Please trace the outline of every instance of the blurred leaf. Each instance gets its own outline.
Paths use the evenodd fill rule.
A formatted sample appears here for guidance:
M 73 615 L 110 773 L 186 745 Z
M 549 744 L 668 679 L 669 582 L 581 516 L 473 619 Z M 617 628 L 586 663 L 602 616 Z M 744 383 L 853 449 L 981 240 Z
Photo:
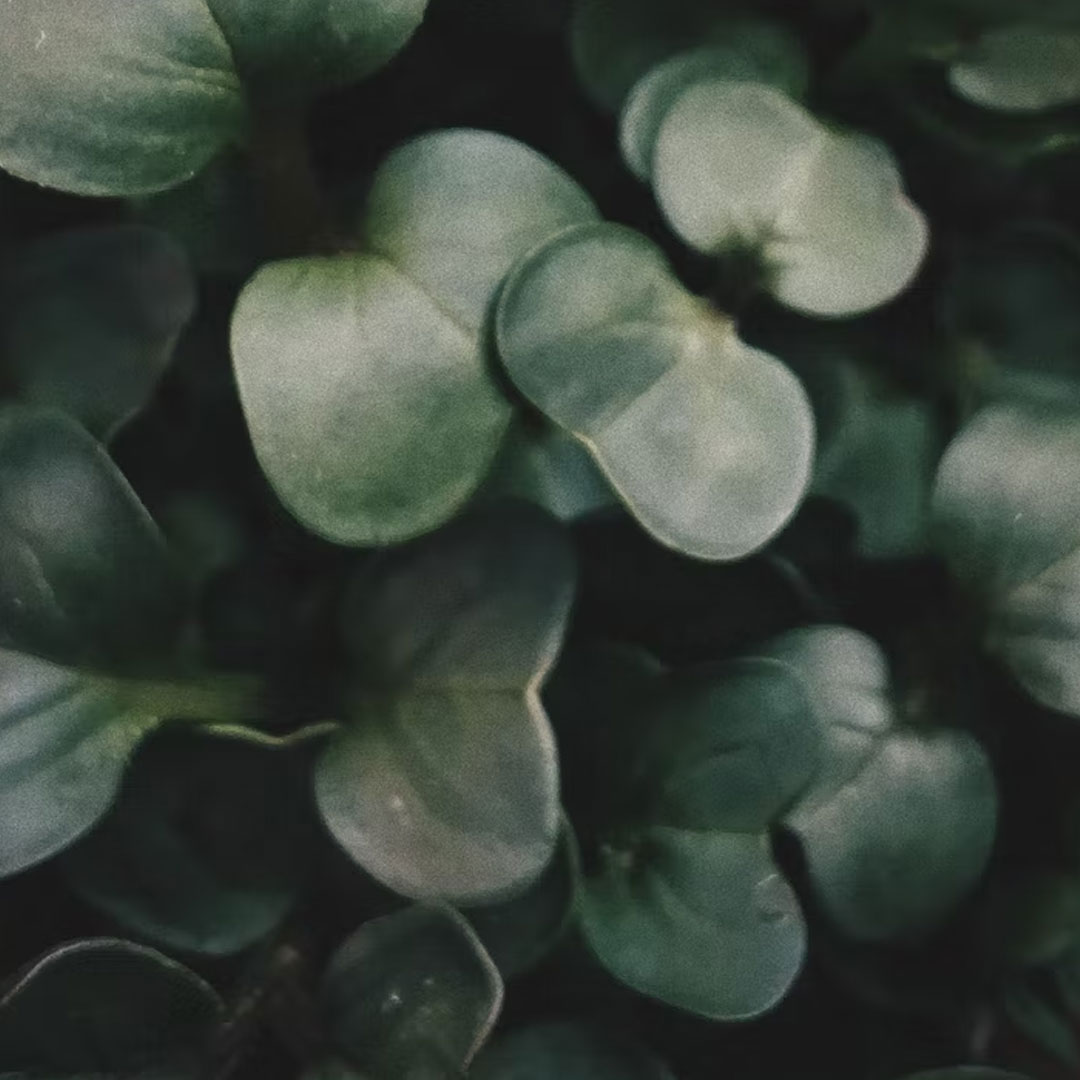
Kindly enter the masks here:
M 663 60 L 692 48 L 726 44 L 734 34 L 756 47 L 774 35 L 770 25 L 761 22 L 736 19 L 711 0 L 669 0 L 661 4 L 653 0 L 576 0 L 570 28 L 570 47 L 576 70 L 586 92 L 596 105 L 614 111 L 618 110 L 633 85 L 652 68 Z
M 323 0 L 294 0 L 269 7 L 260 0 L 204 0 L 229 41 L 240 74 L 263 96 L 304 97 L 361 79 L 382 67 L 403 47 L 422 22 L 428 0 L 351 0 L 346 4 L 328 4 Z
M 950 445 L 939 469 L 933 501 L 937 545 L 957 579 L 979 600 L 984 621 L 986 646 L 1006 663 L 1025 690 L 1046 706 L 1080 716 L 1080 490 L 1074 480 L 1080 465 L 1080 417 L 1065 402 L 1014 401 L 990 405 L 975 416 Z
M 151 741 L 136 757 L 115 807 L 89 836 L 64 856 L 63 871 L 80 895 L 134 933 L 176 949 L 215 954 L 239 952 L 266 935 L 288 914 L 302 883 L 306 857 L 316 835 L 307 802 L 309 761 L 305 754 L 191 736 Z
M 481 1053 L 470 1075 L 475 1080 L 549 1080 L 552 1076 L 564 1080 L 673 1080 L 668 1069 L 640 1046 L 624 1037 L 616 1038 L 600 1030 L 579 1023 L 559 1022 L 533 1025 L 507 1034 Z
M 226 145 L 241 136 L 245 122 L 245 104 L 228 43 L 203 0 L 157 0 L 150 4 L 132 4 L 127 0 L 81 0 L 76 4 L 42 0 L 22 0 L 0 6 L 0 166 L 21 179 L 82 195 L 135 195 L 162 190 L 192 177 Z
M 1006 988 L 1003 997 L 1005 1013 L 1034 1043 L 1059 1061 L 1074 1069 L 1080 1069 L 1080 1046 L 1072 1029 L 1070 1021 L 1051 1001 L 1046 1000 L 1023 982 L 1015 981 Z
M 194 312 L 197 288 L 185 254 L 165 235 L 139 226 L 118 226 L 56 234 L 36 242 L 20 255 L 8 287 L 9 314 L 1 330 L 4 365 L 20 397 L 36 403 L 62 407 L 98 436 L 106 440 L 148 402 L 173 351 L 178 336 Z
M 174 647 L 188 611 L 188 590 L 154 523 L 104 449 L 74 421 L 58 412 L 23 406 L 7 406 L 0 411 L 0 646 L 23 650 L 65 663 L 126 668 L 161 662 Z
M 970 48 L 964 50 L 949 68 L 949 83 L 957 93 L 976 104 L 993 109 L 1018 112 L 1037 111 L 1080 100 L 1080 34 L 1063 32 L 1030 24 L 1016 24 L 984 33 Z
M 984 870 L 993 845 L 997 813 L 996 785 L 989 760 L 977 741 L 967 733 L 951 730 L 905 730 L 895 726 L 885 659 L 873 641 L 856 631 L 834 625 L 795 630 L 766 645 L 763 653 L 786 664 L 803 679 L 819 723 L 826 751 L 819 776 L 785 819 L 801 840 L 813 888 L 828 914 L 845 933 L 858 940 L 878 940 L 915 935 L 932 927 L 971 889 Z
M 458 130 L 425 135 L 396 149 L 377 171 L 364 218 L 365 253 L 296 259 L 267 265 L 248 283 L 238 302 L 232 325 L 232 350 L 238 384 L 256 453 L 279 497 L 306 526 L 336 542 L 355 545 L 396 543 L 437 527 L 460 509 L 490 469 L 510 419 L 511 409 L 489 371 L 484 329 L 489 303 L 515 259 L 561 227 L 596 216 L 591 203 L 572 180 L 544 158 L 511 139 L 485 132 Z
M 687 554 L 708 559 L 738 559 L 768 541 L 793 514 L 809 480 L 814 431 L 809 404 L 799 382 L 776 359 L 742 344 L 730 322 L 684 291 L 659 250 L 639 234 L 620 226 L 601 224 L 567 230 L 530 255 L 512 274 L 499 301 L 496 330 L 499 352 L 514 383 L 545 414 L 584 443 L 632 513 L 656 539 Z
M 93 939 L 62 946 L 30 967 L 0 1001 L 0 1062 L 14 1080 L 42 1077 L 57 1080 L 194 1080 L 202 1076 L 209 1044 L 222 1017 L 222 1004 L 212 988 L 190 971 L 154 951 L 121 940 Z
M 876 307 L 894 298 L 910 284 L 926 253 L 929 232 L 924 217 L 903 194 L 902 179 L 889 150 L 876 139 L 857 133 L 834 133 L 771 85 L 710 79 L 684 90 L 667 112 L 656 139 L 653 178 L 657 199 L 675 230 L 695 248 L 709 255 L 747 246 L 757 248 L 772 279 L 770 289 L 778 300 L 796 310 L 819 316 L 850 315 Z
M 501 1006 L 503 989 L 497 970 L 466 921 L 449 908 L 418 906 L 365 923 L 334 954 L 323 982 L 321 996 L 332 1038 L 347 1058 L 374 1080 L 421 1080 L 462 1075 L 493 1027 Z
M 556 656 L 573 597 L 574 561 L 566 538 L 548 516 L 526 505 L 484 506 L 427 538 L 384 554 L 346 598 L 343 620 L 355 678 L 345 730 L 327 747 L 316 768 L 316 793 L 321 813 L 339 844 L 376 879 L 403 895 L 421 899 L 442 898 L 461 904 L 492 902 L 517 895 L 538 879 L 554 853 L 558 832 L 558 776 L 554 742 L 538 691 Z
M 655 147 L 661 126 L 668 112 L 683 92 L 695 83 L 712 79 L 743 80 L 771 85 L 797 99 L 805 92 L 809 78 L 808 61 L 799 42 L 780 26 L 766 22 L 748 22 L 734 24 L 722 44 L 701 47 L 664 60 L 636 82 L 626 97 L 620 113 L 619 136 L 623 160 L 639 179 L 646 181 L 651 177 Z

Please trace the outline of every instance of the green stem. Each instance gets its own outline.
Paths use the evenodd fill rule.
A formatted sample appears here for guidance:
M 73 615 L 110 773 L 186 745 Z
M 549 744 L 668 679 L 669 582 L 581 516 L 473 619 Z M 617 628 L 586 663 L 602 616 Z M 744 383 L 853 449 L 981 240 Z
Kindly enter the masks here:
M 248 675 L 214 675 L 182 679 L 150 680 L 124 680 L 118 684 L 120 693 L 133 707 L 147 714 L 169 719 L 200 723 L 236 722 L 266 720 L 270 714 L 265 685 L 261 678 Z

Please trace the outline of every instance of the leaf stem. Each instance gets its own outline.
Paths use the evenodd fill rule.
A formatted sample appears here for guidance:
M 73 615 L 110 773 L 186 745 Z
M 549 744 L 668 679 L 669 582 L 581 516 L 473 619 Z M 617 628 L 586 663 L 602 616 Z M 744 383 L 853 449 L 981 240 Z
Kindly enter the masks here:
M 120 680 L 119 691 L 131 706 L 141 711 L 167 719 L 203 723 L 237 722 L 269 719 L 270 713 L 266 686 L 261 678 L 249 675 L 226 675 L 212 674 L 189 678 Z

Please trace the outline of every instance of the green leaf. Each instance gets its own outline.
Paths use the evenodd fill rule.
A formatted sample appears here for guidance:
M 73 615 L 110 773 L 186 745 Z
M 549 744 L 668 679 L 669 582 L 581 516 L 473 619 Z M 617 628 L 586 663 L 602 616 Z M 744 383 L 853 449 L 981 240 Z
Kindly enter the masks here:
M 625 1037 L 616 1037 L 602 1030 L 581 1024 L 566 1022 L 548 1022 L 519 1029 L 504 1036 L 480 1054 L 470 1076 L 477 1080 L 549 1080 L 552 1076 L 564 1080 L 672 1080 L 671 1073 L 645 1049 Z
M 329 4 L 322 0 L 288 0 L 269 7 L 260 0 L 204 0 L 228 38 L 241 75 L 263 96 L 309 97 L 318 92 L 361 79 L 386 64 L 406 44 L 423 20 L 428 0 L 351 0 L 344 4 Z
M 1030 112 L 1056 107 L 1080 100 L 1080 33 L 1070 33 L 1033 24 L 1015 24 L 986 32 L 949 67 L 949 81 L 954 91 L 971 102 L 988 108 L 1010 112 Z
M 536 966 L 553 948 L 566 930 L 573 914 L 580 876 L 580 857 L 571 825 L 564 820 L 556 853 L 539 879 L 520 896 L 505 902 L 467 909 L 463 912 L 504 979 L 510 979 Z
M 322 985 L 321 998 L 331 1036 L 346 1058 L 376 1080 L 404 1077 L 461 1076 L 492 1029 L 501 1007 L 503 990 L 499 973 L 467 922 L 450 908 L 417 906 L 365 923 L 333 955 Z
M 566 231 L 524 259 L 505 284 L 496 315 L 496 337 L 504 365 L 519 390 L 551 419 L 582 441 L 635 517 L 658 541 L 698 558 L 738 559 L 764 544 L 791 518 L 809 481 L 813 446 L 813 423 L 809 403 L 797 379 L 775 359 L 740 342 L 730 322 L 684 291 L 659 250 L 638 233 L 617 225 L 589 225 Z
M 243 290 L 232 321 L 232 350 L 238 385 L 257 456 L 278 496 L 306 526 L 336 542 L 356 545 L 393 543 L 429 531 L 450 518 L 476 490 L 495 458 L 512 412 L 490 372 L 484 328 L 488 308 L 509 267 L 530 248 L 564 226 L 596 216 L 590 201 L 564 173 L 525 146 L 500 135 L 463 130 L 436 133 L 413 140 L 392 153 L 376 174 L 365 217 L 366 253 L 278 262 L 262 269 Z
M 940 296 L 941 319 L 981 366 L 974 372 L 987 396 L 1058 398 L 1080 395 L 1080 314 L 1074 300 L 1080 288 L 1080 245 L 1071 233 L 1041 226 L 1009 226 L 961 254 Z
M 661 61 L 689 49 L 712 45 L 725 46 L 734 34 L 756 50 L 759 40 L 766 45 L 761 51 L 767 55 L 767 44 L 773 33 L 771 25 L 758 21 L 738 20 L 709 0 L 671 0 L 663 4 L 652 0 L 576 0 L 570 28 L 570 47 L 576 70 L 587 94 L 599 106 L 615 112 L 635 83 Z
M 91 834 L 63 857 L 63 871 L 80 895 L 134 933 L 176 949 L 220 955 L 241 951 L 269 933 L 288 913 L 302 884 L 306 855 L 317 838 L 308 806 L 309 756 L 189 735 L 152 740 L 135 758 L 115 807 Z
M 8 283 L 8 316 L 1 330 L 5 369 L 18 395 L 27 401 L 63 408 L 104 440 L 146 404 L 171 356 L 178 336 L 194 312 L 196 284 L 184 252 L 165 235 L 136 225 L 88 229 L 46 237 L 22 253 Z
M 586 719 L 606 734 L 634 744 L 619 789 L 609 785 L 599 768 L 596 779 L 615 811 L 599 815 L 598 865 L 586 875 L 579 904 L 583 933 L 600 962 L 616 977 L 638 991 L 685 1010 L 714 1019 L 745 1019 L 769 1010 L 788 991 L 800 968 L 805 951 L 805 930 L 796 897 L 773 861 L 767 831 L 806 786 L 816 772 L 819 734 L 800 681 L 781 663 L 753 659 L 651 677 L 638 666 L 635 701 L 625 703 L 619 694 Z
M 15 648 L 72 664 L 125 668 L 160 662 L 174 647 L 188 611 L 188 590 L 155 525 L 103 448 L 75 422 L 58 412 L 22 406 L 7 406 L 0 411 L 0 647 Z
M 942 441 L 931 405 L 926 400 L 879 386 L 861 366 L 839 357 L 812 356 L 805 365 L 793 365 L 814 401 L 819 441 L 811 492 L 844 503 L 858 523 L 857 550 L 869 558 L 895 558 L 922 553 L 929 543 L 930 495 Z
M 796 897 L 773 863 L 766 833 L 700 832 L 656 827 L 640 834 L 632 847 L 605 850 L 600 871 L 589 880 L 581 900 L 582 928 L 591 948 L 612 974 L 635 990 L 690 1012 L 713 1019 L 747 1019 L 765 1012 L 781 1000 L 797 976 L 806 951 L 805 928 Z
M 1067 403 L 1017 401 L 994 404 L 980 411 L 952 442 L 939 468 L 933 499 L 936 544 L 956 577 L 981 601 L 987 647 L 1002 658 L 1025 690 L 1046 706 L 1080 716 L 1080 493 L 1073 479 L 1080 462 L 1080 420 Z
M 154 951 L 122 940 L 92 939 L 62 946 L 35 963 L 0 1000 L 0 1062 L 14 1080 L 45 1077 L 56 1080 L 197 1080 L 205 1066 L 205 1056 L 224 1009 L 214 990 L 192 972 Z
M 553 738 L 539 698 L 539 688 L 556 655 L 573 596 L 573 555 L 561 530 L 542 512 L 524 505 L 485 506 L 432 535 L 383 555 L 347 597 L 343 618 L 356 679 L 344 731 L 329 744 L 316 768 L 316 794 L 322 815 L 340 845 L 375 878 L 399 893 L 419 899 L 442 898 L 458 903 L 486 903 L 518 894 L 539 877 L 555 851 L 559 816 L 557 765 Z
M 655 690 L 655 704 L 648 710 L 629 783 L 637 785 L 649 807 L 643 811 L 650 824 L 693 830 L 757 833 L 769 827 L 805 789 L 818 770 L 820 734 L 802 683 L 782 665 L 770 660 L 742 659 L 671 674 L 661 680 Z
M 927 252 L 928 232 L 924 217 L 903 195 L 901 175 L 885 145 L 863 134 L 833 132 L 774 87 L 757 83 L 709 79 L 687 88 L 668 110 L 657 137 L 653 165 L 654 188 L 660 205 L 673 227 L 690 245 L 707 254 L 748 246 L 757 247 L 772 276 L 771 291 L 779 301 L 796 310 L 819 316 L 849 315 L 872 309 L 894 298 L 910 284 Z
M 164 189 L 192 177 L 227 144 L 240 136 L 245 125 L 245 104 L 227 41 L 202 0 L 162 0 L 134 5 L 127 0 L 80 0 L 79 4 L 49 0 L 20 0 L 0 6 L 0 167 L 22 179 L 82 195 L 137 195 Z
M 159 722 L 129 697 L 122 681 L 68 669 L 23 653 L 0 649 L 0 878 L 17 873 L 48 858 L 74 842 L 103 816 L 116 796 L 131 751 Z
M 793 97 L 800 97 L 805 91 L 809 78 L 808 61 L 798 41 L 782 28 L 771 23 L 753 21 L 734 25 L 722 44 L 698 48 L 663 61 L 636 82 L 623 103 L 619 124 L 619 139 L 624 162 L 638 178 L 646 181 L 651 177 L 654 151 L 659 131 L 666 114 L 685 90 L 699 81 L 711 79 L 734 79 L 773 85 Z
M 517 422 L 512 425 L 482 492 L 496 498 L 509 496 L 529 500 L 563 521 L 573 521 L 594 512 L 617 504 L 617 499 L 586 448 L 562 429 L 546 424 L 538 428 L 531 424 Z
M 831 918 L 847 935 L 860 940 L 878 940 L 918 934 L 935 925 L 972 888 L 986 866 L 994 840 L 997 811 L 996 785 L 989 760 L 977 741 L 967 733 L 951 730 L 906 730 L 895 727 L 885 659 L 874 642 L 856 631 L 836 626 L 815 626 L 789 632 L 766 646 L 764 654 L 782 661 L 802 678 L 819 721 L 826 751 L 822 771 L 785 819 L 801 840 L 814 892 Z

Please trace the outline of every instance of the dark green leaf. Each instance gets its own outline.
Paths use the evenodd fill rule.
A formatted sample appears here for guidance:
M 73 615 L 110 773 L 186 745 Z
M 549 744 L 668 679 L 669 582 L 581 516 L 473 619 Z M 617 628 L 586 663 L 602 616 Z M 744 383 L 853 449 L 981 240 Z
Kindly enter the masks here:
M 764 653 L 787 664 L 802 677 L 821 726 L 826 754 L 817 780 L 786 817 L 801 839 L 813 888 L 830 916 L 844 932 L 858 939 L 882 939 L 917 934 L 933 926 L 971 889 L 985 868 L 993 844 L 997 813 L 996 785 L 990 763 L 979 743 L 967 733 L 949 730 L 906 730 L 895 727 L 885 659 L 870 638 L 844 627 L 820 626 L 793 631 L 769 644 Z
M 195 283 L 184 252 L 165 235 L 134 225 L 57 234 L 37 242 L 21 255 L 9 286 L 10 315 L 3 327 L 3 362 L 18 394 L 31 402 L 61 407 L 104 440 L 147 403 L 171 355 L 178 336 L 195 308 Z
M 623 848 L 609 847 L 602 854 L 602 869 L 588 881 L 581 900 L 582 928 L 593 951 L 612 974 L 636 990 L 674 1006 L 711 1019 L 736 1020 L 756 1016 L 776 1005 L 795 981 L 806 950 L 805 929 L 797 899 L 774 865 L 766 833 L 697 832 L 657 827 L 641 833 Z
M 480 1055 L 470 1076 L 475 1080 L 550 1080 L 554 1077 L 564 1080 L 672 1080 L 670 1072 L 642 1047 L 625 1038 L 617 1038 L 603 1031 L 580 1024 L 561 1022 L 535 1025 L 518 1030 L 503 1037 Z
M 345 1056 L 373 1080 L 391 1080 L 461 1075 L 487 1037 L 500 1011 L 503 985 L 495 966 L 466 921 L 450 908 L 418 906 L 365 923 L 334 955 L 324 979 L 321 996 L 332 1037 Z
M 189 736 L 153 740 L 136 757 L 115 807 L 90 836 L 64 856 L 64 871 L 81 895 L 132 932 L 177 949 L 226 955 L 244 949 L 272 930 L 290 910 L 302 881 L 306 853 L 314 844 L 313 820 L 308 809 L 308 754 Z
M 567 540 L 550 518 L 529 506 L 484 507 L 429 537 L 390 552 L 376 562 L 347 599 L 343 620 L 356 674 L 345 730 L 328 746 L 316 769 L 316 793 L 322 814 L 339 843 L 375 878 L 406 896 L 488 903 L 518 893 L 538 878 L 554 852 L 558 831 L 558 783 L 554 741 L 539 698 L 539 687 L 557 653 L 573 594 L 574 563 Z
M 223 1010 L 216 993 L 192 972 L 152 950 L 119 940 L 94 939 L 63 946 L 40 960 L 21 976 L 0 1002 L 0 1061 L 16 1080 L 47 1077 L 51 1080 L 196 1080 L 205 1064 L 205 1055 Z
M 161 661 L 173 647 L 188 611 L 187 589 L 155 525 L 103 448 L 83 429 L 61 413 L 9 405 L 0 411 L 0 644 L 70 663 L 126 667 Z

